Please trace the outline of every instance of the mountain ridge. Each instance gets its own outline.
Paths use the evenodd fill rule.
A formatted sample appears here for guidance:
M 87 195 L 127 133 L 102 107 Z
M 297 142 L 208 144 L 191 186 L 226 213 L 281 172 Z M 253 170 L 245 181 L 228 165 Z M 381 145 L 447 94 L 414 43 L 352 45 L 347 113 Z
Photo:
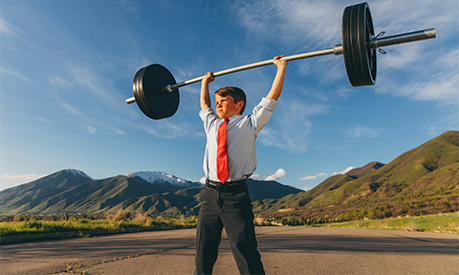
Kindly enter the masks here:
M 196 187 L 201 185 L 203 185 L 198 183 L 187 180 L 177 177 L 174 175 L 170 174 L 160 171 L 140 171 L 138 172 L 130 173 L 125 176 L 130 177 L 139 177 L 146 181 L 151 183 L 154 184 L 160 181 L 166 182 L 171 184 L 176 185 L 183 187 Z
M 373 161 L 360 168 L 354 168 L 343 174 L 336 174 L 326 179 L 317 186 L 306 192 L 287 196 L 278 200 L 268 199 L 261 201 L 254 202 L 254 211 L 279 210 L 284 209 L 299 208 L 303 207 L 320 195 L 339 188 L 349 181 L 353 180 L 365 175 L 369 174 L 385 165 L 377 161 Z
M 268 217 L 286 215 L 309 216 L 318 216 L 322 219 L 343 220 L 444 212 L 459 210 L 459 186 L 457 182 L 459 175 L 459 131 L 448 131 L 402 154 L 387 164 L 373 161 L 359 168 L 353 168 L 344 173 L 331 176 L 312 189 L 306 192 L 274 181 L 258 181 L 248 178 L 247 183 L 255 214 Z M 49 215 L 65 213 L 83 213 L 100 215 L 122 209 L 135 212 L 147 212 L 153 215 L 196 215 L 199 209 L 199 199 L 198 194 L 203 185 L 199 183 L 188 181 L 160 171 L 148 172 L 144 171 L 95 180 L 81 171 L 67 168 L 26 184 L 0 191 L 0 203 L 1 215 Z
M 198 194 L 203 184 L 182 179 L 161 171 L 131 173 L 127 175 L 120 175 L 103 179 L 93 180 L 82 171 L 66 169 L 23 185 L 0 192 L 0 203 L 1 215 L 49 215 L 66 213 L 73 214 L 81 213 L 98 215 L 123 209 L 131 211 L 145 211 L 151 214 L 179 214 L 196 215 L 199 209 L 199 201 Z M 302 190 L 273 181 L 257 181 L 249 179 L 247 181 L 250 196 L 252 200 L 275 198 L 289 194 L 303 192 Z M 51 191 L 49 186 L 61 186 Z M 77 179 L 70 181 L 66 177 L 73 178 L 77 177 Z M 25 186 L 29 186 L 25 193 L 23 191 Z M 58 174 L 60 181 L 55 181 Z
M 316 216 L 323 220 L 325 219 L 337 221 L 367 218 L 379 218 L 406 215 L 434 214 L 459 210 L 459 131 L 448 131 L 400 155 L 386 165 L 372 162 L 358 170 L 352 170 L 344 175 L 337 175 L 327 179 L 314 188 L 303 194 L 291 195 L 278 201 L 266 200 L 257 203 L 253 208 L 265 216 L 282 215 L 274 212 L 284 209 L 292 209 L 288 214 L 300 216 Z

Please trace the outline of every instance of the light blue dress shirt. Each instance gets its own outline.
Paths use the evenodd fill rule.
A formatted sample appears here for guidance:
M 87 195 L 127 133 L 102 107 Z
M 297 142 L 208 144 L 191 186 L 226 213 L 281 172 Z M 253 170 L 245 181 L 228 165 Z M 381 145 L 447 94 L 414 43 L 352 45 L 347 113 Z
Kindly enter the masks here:
M 226 181 L 236 181 L 245 179 L 251 176 L 257 167 L 257 161 L 255 147 L 255 142 L 257 135 L 268 122 L 278 101 L 262 98 L 261 102 L 255 107 L 250 115 L 236 115 L 229 118 L 229 122 L 227 126 L 227 138 L 228 160 L 229 177 Z M 204 171 L 207 179 L 214 181 L 219 181 L 216 172 L 217 140 L 218 129 L 224 120 L 219 118 L 212 108 L 200 110 L 199 114 L 203 122 L 207 138 L 203 166 Z

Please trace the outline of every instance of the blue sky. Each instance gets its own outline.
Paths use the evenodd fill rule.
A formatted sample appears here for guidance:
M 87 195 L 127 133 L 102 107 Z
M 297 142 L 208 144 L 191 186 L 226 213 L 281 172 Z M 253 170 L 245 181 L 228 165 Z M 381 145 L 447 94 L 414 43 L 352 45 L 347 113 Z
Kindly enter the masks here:
M 168 68 L 178 82 L 200 76 L 209 71 L 216 71 L 267 59 L 282 54 L 288 55 L 333 47 L 341 42 L 341 17 L 345 6 L 357 3 L 353 1 L 249 1 L 245 0 L 213 1 L 110 1 L 6 0 L 0 2 L 0 111 L 0 189 L 28 182 L 39 177 L 67 168 L 78 169 L 97 179 L 139 171 L 162 171 L 187 179 L 197 181 L 203 177 L 202 162 L 205 145 L 204 131 L 199 116 L 199 83 L 180 88 L 180 107 L 173 117 L 162 120 L 152 120 L 143 115 L 135 104 L 127 105 L 124 100 L 132 96 L 132 82 L 137 69 L 157 62 Z M 255 178 L 268 178 L 303 189 L 313 187 L 328 177 L 349 167 L 360 167 L 372 161 L 389 162 L 401 154 L 448 130 L 458 130 L 459 82 L 459 4 L 457 0 L 437 1 L 390 0 L 386 1 L 369 1 L 376 33 L 384 30 L 389 35 L 436 27 L 437 38 L 429 40 L 384 48 L 386 55 L 378 54 L 378 73 L 376 86 L 353 88 L 347 79 L 342 56 L 326 56 L 289 62 L 283 92 L 269 123 L 258 136 L 257 147 L 258 165 Z M 272 65 L 218 77 L 211 85 L 211 91 L 229 85 L 240 86 L 248 95 L 247 114 L 268 92 L 277 69 Z

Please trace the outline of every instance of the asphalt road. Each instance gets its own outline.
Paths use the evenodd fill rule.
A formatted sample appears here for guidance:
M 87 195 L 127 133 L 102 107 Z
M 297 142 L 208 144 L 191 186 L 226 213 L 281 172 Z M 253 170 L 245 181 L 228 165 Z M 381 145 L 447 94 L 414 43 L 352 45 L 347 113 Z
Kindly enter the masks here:
M 259 248 L 267 274 L 443 274 L 459 274 L 459 235 L 355 229 L 296 227 L 257 227 Z M 182 229 L 177 230 L 124 234 L 82 239 L 72 239 L 8 245 L 2 246 L 0 252 L 0 274 L 66 274 L 68 266 L 72 268 L 69 272 L 80 274 L 193 274 L 194 268 L 195 229 Z M 224 237 L 220 247 L 219 257 L 214 268 L 214 274 L 239 274 L 228 244 Z

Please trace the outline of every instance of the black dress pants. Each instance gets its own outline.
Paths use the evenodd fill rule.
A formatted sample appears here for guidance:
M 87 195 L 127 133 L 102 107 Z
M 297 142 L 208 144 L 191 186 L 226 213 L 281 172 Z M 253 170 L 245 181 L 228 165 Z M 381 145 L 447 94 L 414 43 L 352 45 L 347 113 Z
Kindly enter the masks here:
M 247 187 L 245 184 L 237 189 L 230 191 L 220 191 L 212 188 L 206 185 L 202 189 L 200 193 L 201 206 L 199 214 L 197 229 L 197 237 L 196 256 L 195 260 L 196 266 L 195 274 L 212 274 L 213 267 L 217 259 L 219 246 L 223 227 L 225 228 L 232 251 L 240 273 L 243 274 L 265 274 L 261 261 L 261 257 L 257 249 L 257 244 L 253 222 L 254 217 L 251 202 L 248 193 Z

